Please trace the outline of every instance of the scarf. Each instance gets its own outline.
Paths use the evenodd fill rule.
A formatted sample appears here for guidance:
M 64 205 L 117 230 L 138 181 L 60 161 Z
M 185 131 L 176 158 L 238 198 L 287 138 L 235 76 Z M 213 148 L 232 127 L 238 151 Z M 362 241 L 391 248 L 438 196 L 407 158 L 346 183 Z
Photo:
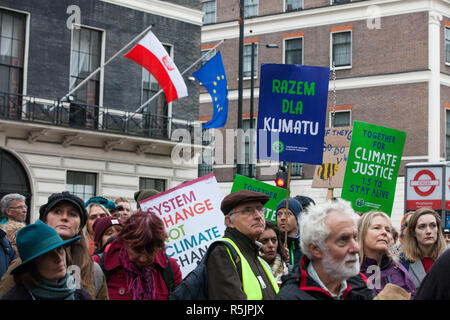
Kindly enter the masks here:
M 119 255 L 119 258 L 124 269 L 129 277 L 127 280 L 128 289 L 128 293 L 132 295 L 132 300 L 155 300 L 155 285 L 153 271 L 154 270 L 151 266 L 147 267 L 139 267 L 134 264 L 129 258 L 125 247 L 121 247 Z
M 41 285 L 38 287 L 30 288 L 29 290 L 33 296 L 39 299 L 46 300 L 75 300 L 74 294 L 76 287 L 70 284 L 74 283 L 73 277 L 67 273 L 66 273 L 65 277 L 61 278 L 56 283 L 45 279 L 41 279 Z
M 278 284 L 281 284 L 281 277 L 286 274 L 287 274 L 288 270 L 286 264 L 282 260 L 280 254 L 277 254 L 271 265 L 272 274 L 273 274 Z

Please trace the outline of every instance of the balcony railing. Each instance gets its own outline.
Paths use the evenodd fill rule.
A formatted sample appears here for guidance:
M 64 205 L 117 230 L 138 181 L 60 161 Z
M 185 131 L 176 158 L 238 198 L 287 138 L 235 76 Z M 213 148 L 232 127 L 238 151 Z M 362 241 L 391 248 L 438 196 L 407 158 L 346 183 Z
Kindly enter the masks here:
M 17 120 L 25 122 L 54 125 L 56 126 L 110 133 L 114 133 L 144 137 L 148 137 L 160 139 L 170 140 L 172 132 L 176 129 L 185 129 L 189 131 L 193 139 L 194 127 L 190 121 L 178 121 L 170 117 L 147 113 L 134 113 L 117 109 L 92 105 L 83 104 L 75 102 L 62 102 L 45 100 L 34 97 L 0 92 L 0 119 Z

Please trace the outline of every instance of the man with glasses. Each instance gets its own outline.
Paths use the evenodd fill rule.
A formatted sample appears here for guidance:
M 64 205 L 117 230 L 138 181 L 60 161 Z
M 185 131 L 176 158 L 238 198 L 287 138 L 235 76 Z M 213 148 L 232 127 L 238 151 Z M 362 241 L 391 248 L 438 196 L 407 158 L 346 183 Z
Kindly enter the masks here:
M 225 245 L 218 245 L 213 248 L 208 257 L 207 263 L 209 299 L 236 300 L 267 300 L 274 299 L 278 291 L 278 286 L 268 265 L 258 254 L 261 244 L 256 241 L 265 229 L 264 204 L 270 199 L 267 195 L 247 190 L 242 190 L 226 195 L 221 204 L 221 210 L 225 216 L 225 223 L 227 227 L 224 236 L 221 240 L 230 243 L 234 251 L 233 255 Z
M 0 202 L 1 204 L 2 219 L 0 224 L 4 224 L 11 220 L 24 223 L 26 219 L 27 215 L 27 206 L 25 203 L 26 198 L 22 195 L 15 193 L 11 193 L 13 194 L 8 194 L 3 197 Z

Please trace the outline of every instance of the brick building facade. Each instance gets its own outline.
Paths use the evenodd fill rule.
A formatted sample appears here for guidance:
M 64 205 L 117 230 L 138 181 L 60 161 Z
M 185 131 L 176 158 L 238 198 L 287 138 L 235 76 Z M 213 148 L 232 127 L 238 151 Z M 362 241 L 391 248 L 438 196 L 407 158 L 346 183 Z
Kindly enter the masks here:
M 298 39 L 301 47 L 299 64 L 332 67 L 333 50 L 338 51 L 339 39 L 333 35 L 339 34 L 344 35 L 348 62 L 336 67 L 336 111 L 341 112 L 342 119 L 350 125 L 355 120 L 385 126 L 408 132 L 399 175 L 393 213 L 394 222 L 397 227 L 403 213 L 404 165 L 409 162 L 426 161 L 441 161 L 446 159 L 446 111 L 450 106 L 450 66 L 449 49 L 450 7 L 448 1 L 436 0 L 431 1 L 379 0 L 353 1 L 313 0 L 294 1 L 284 0 L 240 1 L 251 7 L 245 8 L 251 16 L 244 19 L 244 48 L 253 42 L 258 43 L 254 98 L 255 118 L 257 114 L 259 91 L 259 67 L 261 63 L 286 63 L 290 45 L 289 40 Z M 209 14 L 209 23 L 202 26 L 202 49 L 206 50 L 224 38 L 226 42 L 220 47 L 227 75 L 230 101 L 227 125 L 224 129 L 237 127 L 238 92 L 239 1 L 232 6 L 226 0 L 202 1 L 203 5 L 214 2 L 215 12 Z M 301 170 L 292 176 L 291 187 L 294 194 L 306 194 L 319 201 L 326 199 L 327 190 L 310 188 L 315 166 L 303 165 Z M 236 163 L 213 165 L 213 170 L 225 192 L 229 192 L 236 170 Z M 207 121 L 213 115 L 209 95 L 201 90 L 200 99 L 200 120 Z M 243 77 L 243 119 L 249 119 L 250 77 Z M 334 97 L 333 92 L 334 83 L 330 80 L 327 123 L 329 127 Z M 273 184 L 273 176 L 261 176 L 259 168 L 267 164 L 259 161 L 256 166 L 256 178 Z M 267 48 L 265 44 L 276 44 L 278 48 Z M 340 196 L 340 189 L 335 189 L 334 196 Z M 287 5 L 292 5 L 299 9 L 293 10 Z

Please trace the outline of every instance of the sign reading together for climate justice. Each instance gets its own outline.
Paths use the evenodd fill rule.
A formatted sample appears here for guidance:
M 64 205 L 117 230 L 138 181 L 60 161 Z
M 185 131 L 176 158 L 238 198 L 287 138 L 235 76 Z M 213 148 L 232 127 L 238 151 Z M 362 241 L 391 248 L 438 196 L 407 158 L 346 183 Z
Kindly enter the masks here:
M 341 197 L 346 200 L 350 201 L 355 211 L 363 213 L 372 210 L 382 211 L 390 216 L 392 209 L 396 188 L 398 171 L 400 166 L 406 136 L 406 132 L 362 122 L 354 121 L 351 141 L 345 174 Z

